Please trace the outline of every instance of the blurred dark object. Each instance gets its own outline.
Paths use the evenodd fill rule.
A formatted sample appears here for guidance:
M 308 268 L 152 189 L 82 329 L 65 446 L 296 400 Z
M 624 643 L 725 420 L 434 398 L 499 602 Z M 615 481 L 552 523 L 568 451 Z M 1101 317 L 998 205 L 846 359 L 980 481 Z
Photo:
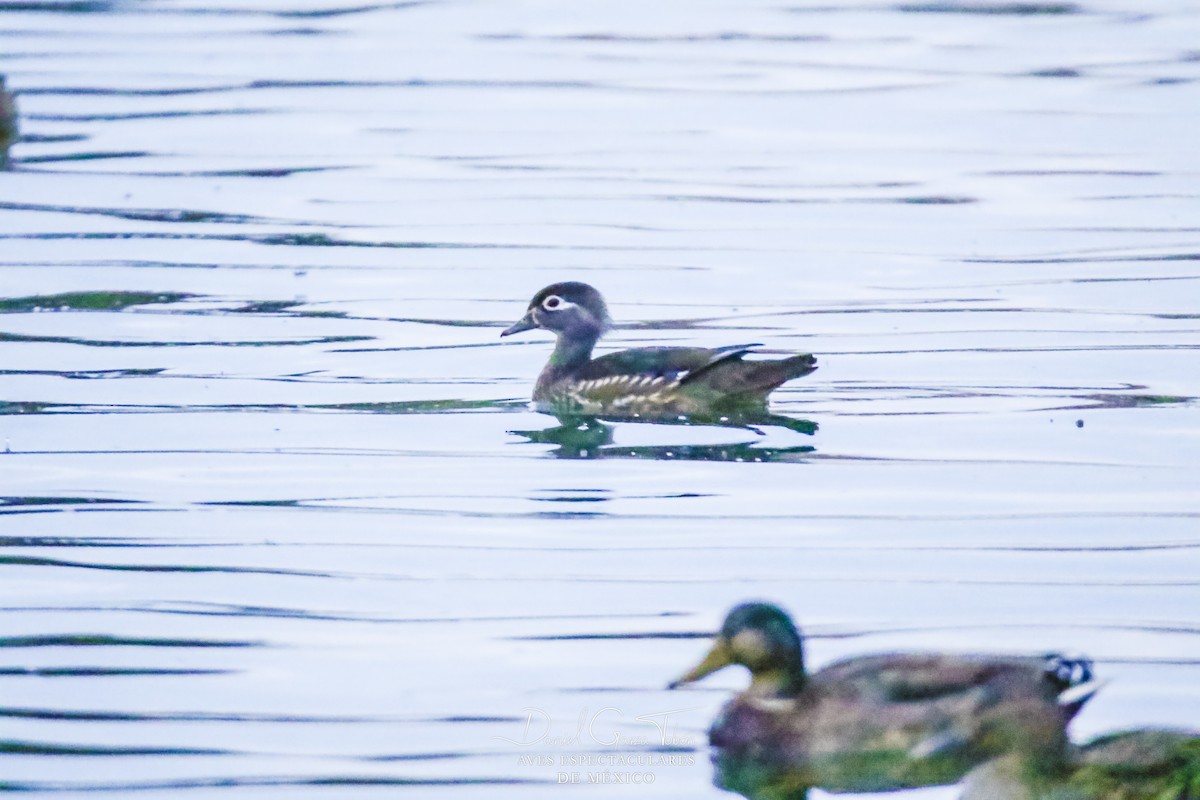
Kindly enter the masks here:
M 962 800 L 1195 800 L 1200 797 L 1200 732 L 1156 729 L 1145 729 L 1120 732 L 1101 736 L 1078 748 L 1067 762 L 1048 769 L 1014 753 L 978 768 L 966 778 Z
M 9 159 L 8 154 L 10 146 L 17 141 L 19 135 L 17 111 L 15 99 L 11 93 L 7 90 L 4 76 L 0 74 L 0 169 L 9 169 Z

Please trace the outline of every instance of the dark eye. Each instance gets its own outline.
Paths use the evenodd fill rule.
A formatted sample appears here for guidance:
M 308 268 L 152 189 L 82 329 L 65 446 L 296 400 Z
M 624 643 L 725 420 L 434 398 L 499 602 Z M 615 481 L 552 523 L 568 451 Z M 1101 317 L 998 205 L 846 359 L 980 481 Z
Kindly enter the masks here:
M 556 310 L 561 306 L 563 302 L 559 296 L 551 295 L 544 300 L 542 304 L 543 308 L 547 310 Z

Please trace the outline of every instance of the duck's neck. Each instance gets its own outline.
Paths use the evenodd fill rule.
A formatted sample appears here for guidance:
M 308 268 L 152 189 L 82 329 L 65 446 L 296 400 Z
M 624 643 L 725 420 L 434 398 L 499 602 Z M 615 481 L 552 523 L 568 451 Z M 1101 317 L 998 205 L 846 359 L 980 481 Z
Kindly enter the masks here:
M 796 697 L 805 687 L 808 679 L 801 660 L 795 662 L 758 670 L 753 673 L 751 683 L 747 691 L 751 694 L 761 697 L 784 698 Z
M 538 378 L 533 397 L 535 401 L 544 400 L 553 394 L 555 384 L 576 372 L 590 361 L 593 348 L 601 333 L 599 330 L 589 331 L 573 331 L 569 333 L 559 333 L 554 351 Z
M 600 337 L 600 330 L 593 327 L 586 327 L 586 329 L 578 329 L 559 333 L 558 340 L 554 345 L 554 350 L 546 364 L 546 372 L 553 372 L 560 375 L 574 372 L 592 359 L 592 351 Z

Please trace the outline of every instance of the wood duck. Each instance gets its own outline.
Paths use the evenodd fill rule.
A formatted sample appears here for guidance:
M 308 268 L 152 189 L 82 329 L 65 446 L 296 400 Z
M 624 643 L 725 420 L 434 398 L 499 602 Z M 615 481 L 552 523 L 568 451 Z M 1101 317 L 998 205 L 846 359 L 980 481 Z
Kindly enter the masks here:
M 558 336 L 555 349 L 536 382 L 532 400 L 541 407 L 561 413 L 633 417 L 656 416 L 709 416 L 765 412 L 768 393 L 787 381 L 815 371 L 815 357 L 805 354 L 778 360 L 745 361 L 743 357 L 759 345 L 737 345 L 714 348 L 688 347 L 648 347 L 623 350 L 592 359 L 593 346 L 611 325 L 605 301 L 597 290 L 582 282 L 562 282 L 545 287 L 533 297 L 524 316 L 500 335 L 506 336 L 537 328 L 553 331 Z
M 927 653 L 870 655 L 839 661 L 811 675 L 805 672 L 801 637 L 789 616 L 775 605 L 755 601 L 730 610 L 707 657 L 668 688 L 692 683 L 727 665 L 740 664 L 751 670 L 751 686 L 725 706 L 709 730 L 719 785 L 756 797 L 802 797 L 804 787 L 816 786 L 832 791 L 885 791 L 953 783 L 982 762 L 1022 747 L 1055 758 L 1067 747 L 1065 726 L 1100 685 L 1092 680 L 1090 663 L 1057 655 L 1024 657 Z
M 1162 729 L 1142 729 L 1103 735 L 1072 751 L 1068 759 L 1050 770 L 1018 753 L 1013 753 L 978 768 L 966 777 L 961 800 L 1200 800 L 1200 732 Z

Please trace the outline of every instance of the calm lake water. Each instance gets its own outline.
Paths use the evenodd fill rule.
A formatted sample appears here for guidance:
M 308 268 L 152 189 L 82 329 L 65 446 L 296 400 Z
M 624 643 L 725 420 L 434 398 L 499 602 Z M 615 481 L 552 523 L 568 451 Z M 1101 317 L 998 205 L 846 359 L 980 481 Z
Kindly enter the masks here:
M 1200 6 L 1163 0 L 1066 3 L 456 2 L 0 0 L 0 70 L 18 95 L 24 135 L 0 184 L 0 789 L 69 798 L 609 797 L 714 799 L 703 734 L 716 709 L 746 678 L 732 669 L 689 691 L 666 692 L 734 602 L 765 597 L 791 608 L 810 635 L 810 664 L 885 649 L 1089 653 L 1110 683 L 1075 722 L 1076 739 L 1131 725 L 1196 725 L 1200 704 Z M 545 333 L 498 339 L 545 283 L 583 279 L 603 290 L 619 323 L 608 345 L 763 343 L 768 351 L 817 353 L 821 369 L 775 393 L 771 410 L 798 423 L 745 428 L 614 423 L 572 438 L 525 403 L 551 344 Z M 563 787 L 559 773 L 642 775 L 640 785 Z M 951 787 L 911 795 L 952 799 Z

